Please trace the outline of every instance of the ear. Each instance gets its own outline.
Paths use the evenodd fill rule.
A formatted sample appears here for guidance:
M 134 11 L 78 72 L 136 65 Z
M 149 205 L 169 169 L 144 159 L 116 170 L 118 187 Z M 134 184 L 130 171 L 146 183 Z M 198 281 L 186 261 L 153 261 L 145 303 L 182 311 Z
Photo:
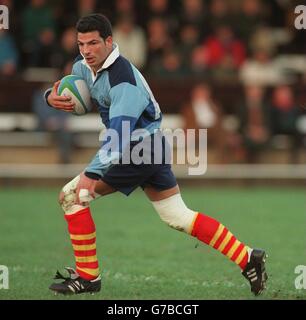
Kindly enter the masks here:
M 112 49 L 113 44 L 113 40 L 112 36 L 108 36 L 105 40 L 105 45 L 106 43 L 107 48 Z

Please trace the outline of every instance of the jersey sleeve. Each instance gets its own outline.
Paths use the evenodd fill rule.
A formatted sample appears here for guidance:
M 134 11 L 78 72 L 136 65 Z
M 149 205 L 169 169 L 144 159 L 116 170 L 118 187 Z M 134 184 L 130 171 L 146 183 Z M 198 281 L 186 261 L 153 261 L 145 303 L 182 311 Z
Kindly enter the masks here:
M 99 176 L 103 176 L 112 165 L 118 163 L 124 151 L 129 145 L 131 135 L 140 116 L 148 104 L 148 99 L 141 91 L 138 87 L 129 83 L 125 82 L 117 85 L 110 89 L 110 94 L 111 102 L 109 116 L 110 124 L 104 136 L 104 140 L 100 149 L 86 169 L 86 173 L 91 173 L 91 178 L 93 174 Z
M 72 75 L 76 75 L 82 77 L 83 77 L 81 64 L 79 60 L 77 60 L 73 65 L 71 73 Z

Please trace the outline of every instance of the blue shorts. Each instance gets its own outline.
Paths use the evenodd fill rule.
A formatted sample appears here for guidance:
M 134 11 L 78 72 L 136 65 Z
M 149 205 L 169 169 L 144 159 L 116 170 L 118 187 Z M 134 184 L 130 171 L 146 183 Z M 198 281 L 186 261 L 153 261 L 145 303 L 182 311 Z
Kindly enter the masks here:
M 152 164 L 136 164 L 132 163 L 128 164 L 117 164 L 110 168 L 101 179 L 103 181 L 118 191 L 119 191 L 128 196 L 130 194 L 139 186 L 143 189 L 148 186 L 152 187 L 158 191 L 163 191 L 175 187 L 177 183 L 176 179 L 171 169 L 171 164 L 167 163 L 164 156 L 165 148 L 168 147 L 164 137 L 162 137 L 163 152 L 161 164 L 155 164 L 151 161 Z M 153 160 L 154 155 L 152 150 L 151 156 Z

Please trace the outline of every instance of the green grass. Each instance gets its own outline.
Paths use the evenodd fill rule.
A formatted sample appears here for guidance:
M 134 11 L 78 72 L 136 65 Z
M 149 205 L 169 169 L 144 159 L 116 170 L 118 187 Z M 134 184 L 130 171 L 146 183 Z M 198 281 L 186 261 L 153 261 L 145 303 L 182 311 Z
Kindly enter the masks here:
M 241 275 L 238 267 L 218 253 L 193 238 L 169 228 L 163 224 L 142 192 L 138 191 L 128 198 L 120 194 L 110 195 L 93 203 L 92 210 L 97 229 L 97 245 L 103 280 L 103 289 L 99 294 L 73 297 L 55 296 L 47 289 L 57 269 L 69 265 L 74 265 L 71 247 L 66 229 L 66 223 L 57 202 L 57 189 L 8 189 L 0 191 L 0 265 L 8 265 L 10 273 L 10 290 L 0 290 L 0 299 L 191 299 L 253 299 L 246 281 Z M 297 188 L 264 189 L 260 188 L 231 189 L 227 188 L 182 188 L 183 197 L 189 207 L 215 217 L 228 227 L 240 240 L 251 246 L 265 248 L 269 255 L 267 267 L 270 277 L 267 290 L 259 299 L 306 299 L 306 290 L 296 290 L 294 286 L 294 267 L 305 263 L 305 191 Z

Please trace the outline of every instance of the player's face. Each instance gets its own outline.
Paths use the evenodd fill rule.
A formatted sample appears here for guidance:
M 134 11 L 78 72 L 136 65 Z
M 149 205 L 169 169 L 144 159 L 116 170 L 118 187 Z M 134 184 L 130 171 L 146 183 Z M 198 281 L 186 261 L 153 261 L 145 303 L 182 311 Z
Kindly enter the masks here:
M 100 35 L 98 31 L 91 32 L 83 33 L 78 33 L 77 37 L 78 45 L 80 52 L 85 59 L 87 63 L 93 70 L 97 71 L 101 67 L 108 56 L 112 50 L 112 44 L 113 46 L 112 37 L 109 37 L 104 40 Z

